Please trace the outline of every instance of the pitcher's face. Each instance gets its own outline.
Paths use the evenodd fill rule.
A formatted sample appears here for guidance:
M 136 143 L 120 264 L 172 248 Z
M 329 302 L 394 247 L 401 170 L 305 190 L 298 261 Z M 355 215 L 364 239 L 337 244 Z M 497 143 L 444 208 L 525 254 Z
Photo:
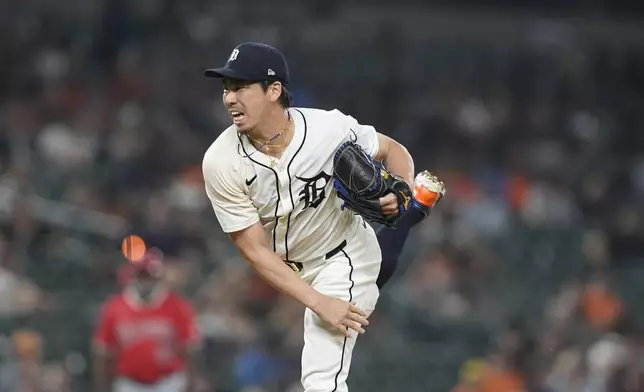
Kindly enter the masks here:
M 233 122 L 238 128 L 240 132 L 246 132 L 254 128 L 262 119 L 267 107 L 271 101 L 269 92 L 264 91 L 261 84 L 257 82 L 238 81 L 229 79 L 223 79 L 223 102 Z

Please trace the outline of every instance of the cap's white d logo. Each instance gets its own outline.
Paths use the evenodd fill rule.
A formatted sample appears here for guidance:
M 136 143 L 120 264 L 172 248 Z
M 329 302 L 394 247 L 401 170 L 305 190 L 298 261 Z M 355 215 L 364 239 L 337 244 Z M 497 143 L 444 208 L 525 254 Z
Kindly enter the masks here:
M 232 61 L 236 60 L 239 53 L 239 51 L 236 47 L 232 52 L 228 60 L 229 62 Z

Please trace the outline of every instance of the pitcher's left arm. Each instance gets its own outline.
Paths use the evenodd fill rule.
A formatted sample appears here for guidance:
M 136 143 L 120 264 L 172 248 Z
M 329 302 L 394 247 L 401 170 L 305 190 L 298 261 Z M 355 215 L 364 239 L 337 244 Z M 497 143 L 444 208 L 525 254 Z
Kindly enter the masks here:
M 377 133 L 379 148 L 378 153 L 374 156 L 374 160 L 379 161 L 383 161 L 389 171 L 405 180 L 410 187 L 413 187 L 413 180 L 415 175 L 413 159 L 408 151 L 403 145 L 391 138 L 380 133 Z

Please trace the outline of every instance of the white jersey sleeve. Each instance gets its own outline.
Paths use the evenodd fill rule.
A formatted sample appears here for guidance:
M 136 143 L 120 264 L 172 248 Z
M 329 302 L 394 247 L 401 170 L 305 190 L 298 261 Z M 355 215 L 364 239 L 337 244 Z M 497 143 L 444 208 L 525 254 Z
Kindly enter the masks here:
M 352 116 L 343 114 L 343 113 L 336 109 L 332 111 L 339 120 L 343 127 L 343 131 L 346 132 L 347 140 L 355 140 L 372 158 L 379 152 L 379 145 L 377 133 L 374 127 L 370 125 L 359 124 L 357 120 Z
M 259 214 L 250 197 L 243 187 L 243 179 L 239 169 L 235 167 L 234 160 L 227 154 L 222 154 L 222 149 L 211 149 L 205 154 L 202 167 L 205 184 L 206 193 L 212 204 L 216 216 L 224 232 L 230 233 L 246 229 L 259 221 Z

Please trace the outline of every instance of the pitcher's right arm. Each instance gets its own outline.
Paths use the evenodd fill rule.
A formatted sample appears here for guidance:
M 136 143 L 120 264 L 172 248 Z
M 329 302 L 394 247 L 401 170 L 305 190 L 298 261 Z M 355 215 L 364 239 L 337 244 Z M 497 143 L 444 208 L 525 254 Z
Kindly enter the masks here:
M 204 160 L 203 169 L 206 191 L 222 229 L 227 233 L 243 257 L 268 284 L 314 311 L 319 317 L 340 332 L 348 335 L 347 327 L 363 334 L 362 326 L 368 323 L 363 312 L 350 303 L 321 294 L 304 281 L 271 249 L 264 230 L 260 222 L 259 215 L 250 198 L 243 190 L 241 183 L 243 179 L 237 179 L 231 171 L 226 170 L 226 164 L 215 162 L 212 154 L 207 154 Z

